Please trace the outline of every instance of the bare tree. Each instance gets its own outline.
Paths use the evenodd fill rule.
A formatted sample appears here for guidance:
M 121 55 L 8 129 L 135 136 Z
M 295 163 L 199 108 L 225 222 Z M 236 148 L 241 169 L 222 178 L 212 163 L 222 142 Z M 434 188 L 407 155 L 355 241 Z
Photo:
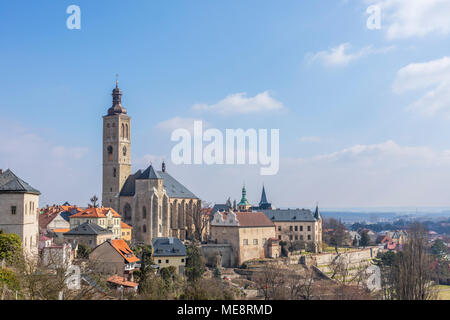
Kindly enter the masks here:
M 90 198 L 91 204 L 93 208 L 97 208 L 98 206 L 97 202 L 98 202 L 99 199 L 98 198 L 95 194 L 94 196 Z
M 408 238 L 401 251 L 394 255 L 390 266 L 386 265 L 382 266 L 384 270 L 383 274 L 385 278 L 383 282 L 385 294 L 384 298 L 395 300 L 433 300 L 437 298 L 437 290 L 432 279 L 435 279 L 432 264 L 433 260 L 431 255 L 428 252 L 427 244 L 428 244 L 427 234 L 423 225 L 419 223 L 412 223 L 408 233 Z

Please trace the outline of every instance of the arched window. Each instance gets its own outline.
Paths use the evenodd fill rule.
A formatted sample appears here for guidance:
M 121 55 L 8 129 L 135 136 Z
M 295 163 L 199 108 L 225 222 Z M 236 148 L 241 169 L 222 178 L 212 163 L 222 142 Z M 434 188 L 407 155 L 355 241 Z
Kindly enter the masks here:
M 111 161 L 112 161 L 113 153 L 113 148 L 112 146 L 108 146 L 107 150 L 108 154 L 108 160 Z
M 126 146 L 124 146 L 122 152 L 123 150 L 123 156 L 126 156 L 127 154 L 127 150 Z
M 143 233 L 146 233 L 147 231 L 146 225 L 144 223 L 143 228 Z
M 146 207 L 144 206 L 142 210 L 142 218 L 144 219 L 148 218 L 147 217 Z
M 125 131 L 126 139 L 129 139 L 129 131 L 128 124 L 125 124 Z
M 124 138 L 125 136 L 125 126 L 122 122 L 121 129 L 121 138 Z

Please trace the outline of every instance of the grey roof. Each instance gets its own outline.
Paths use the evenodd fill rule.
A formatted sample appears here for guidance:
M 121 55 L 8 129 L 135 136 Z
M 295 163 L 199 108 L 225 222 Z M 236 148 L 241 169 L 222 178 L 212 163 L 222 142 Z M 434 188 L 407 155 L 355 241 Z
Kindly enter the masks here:
M 23 193 L 27 193 L 40 194 L 40 192 L 24 181 L 15 175 L 12 171 L 8 169 L 4 173 L 0 174 L 0 192 Z
M 161 179 L 161 177 L 155 171 L 152 165 L 150 165 L 141 175 L 136 178 L 139 179 Z
M 217 212 L 218 211 L 229 211 L 232 207 L 226 204 L 215 204 L 213 208 L 212 209 L 211 214 L 213 214 Z
M 158 171 L 153 170 L 152 165 L 143 172 L 140 170 L 133 175 L 130 175 L 127 179 L 120 193 L 120 196 L 134 196 L 135 192 L 136 179 L 155 179 L 151 177 L 156 177 L 163 180 L 163 186 L 167 193 L 170 198 L 175 198 L 198 199 L 198 197 L 189 190 L 174 178 L 166 172 Z
M 164 238 L 157 238 L 153 240 L 152 245 L 154 251 L 153 255 L 154 257 L 163 256 L 185 256 L 187 255 L 185 246 L 180 239 L 172 237 Z
M 316 221 L 313 213 L 311 210 L 303 209 L 277 209 L 275 210 L 259 210 L 262 212 L 272 221 L 276 221 L 283 222 L 281 221 L 290 222 L 301 221 L 308 222 L 312 222 Z
M 163 179 L 163 185 L 166 191 L 168 196 L 171 198 L 193 198 L 197 199 L 198 197 L 189 190 L 183 185 L 170 175 L 166 172 L 158 171 L 159 176 Z
M 124 184 L 120 193 L 120 196 L 134 196 L 135 192 L 135 182 L 137 178 L 138 177 L 143 173 L 141 172 L 143 171 L 139 170 L 133 175 L 131 175 L 129 176 Z
M 64 233 L 64 235 L 97 235 L 114 234 L 109 230 L 105 229 L 94 223 L 87 223 L 87 222 L 75 228 L 74 228 L 68 232 Z

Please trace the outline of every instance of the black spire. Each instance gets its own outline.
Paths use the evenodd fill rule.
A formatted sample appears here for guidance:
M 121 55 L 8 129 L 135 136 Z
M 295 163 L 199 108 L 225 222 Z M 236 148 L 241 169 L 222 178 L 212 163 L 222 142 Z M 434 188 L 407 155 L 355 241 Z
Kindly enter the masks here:
M 317 203 L 314 215 L 314 218 L 318 220 L 321 219 L 321 215 L 319 210 L 318 203 Z
M 271 203 L 268 202 L 265 190 L 265 186 L 263 185 L 262 193 L 260 202 L 259 204 L 259 208 L 264 210 L 269 209 L 271 209 Z

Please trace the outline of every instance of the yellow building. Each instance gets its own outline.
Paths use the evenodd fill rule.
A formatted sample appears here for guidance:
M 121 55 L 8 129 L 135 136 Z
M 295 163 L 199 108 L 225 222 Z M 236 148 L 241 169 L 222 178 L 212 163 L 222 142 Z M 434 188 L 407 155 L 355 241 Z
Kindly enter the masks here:
M 83 211 L 70 216 L 70 229 L 75 228 L 87 222 L 91 224 L 94 223 L 105 229 L 110 230 L 113 234 L 113 239 L 121 239 L 122 234 L 121 231 L 121 217 L 114 209 L 110 208 L 103 208 L 105 207 L 97 208 L 91 207 Z
M 186 263 L 186 256 L 187 258 L 186 248 L 182 242 L 178 238 L 170 237 L 164 238 L 158 238 L 154 239 L 152 243 L 153 251 L 153 259 L 155 264 L 158 265 L 159 269 L 172 266 L 175 267 L 177 274 L 184 275 L 184 271 Z
M 129 225 L 123 222 L 121 222 L 121 239 L 127 241 L 131 242 L 132 238 L 132 232 L 133 228 Z

